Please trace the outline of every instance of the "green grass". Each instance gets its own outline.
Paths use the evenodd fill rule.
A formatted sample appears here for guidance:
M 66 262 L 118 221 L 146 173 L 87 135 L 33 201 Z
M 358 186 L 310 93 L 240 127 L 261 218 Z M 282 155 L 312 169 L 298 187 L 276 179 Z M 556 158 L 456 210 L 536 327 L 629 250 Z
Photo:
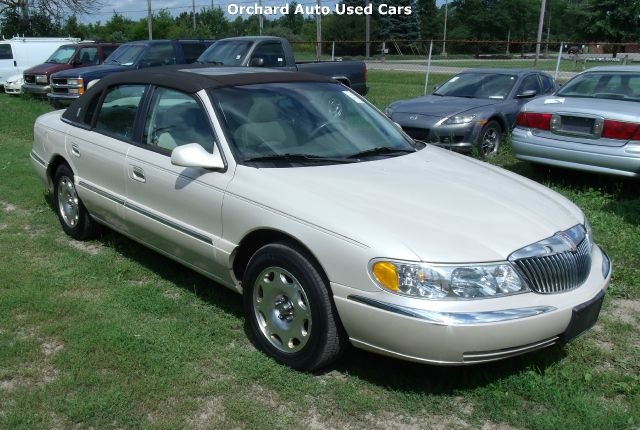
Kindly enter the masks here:
M 591 219 L 597 241 L 612 255 L 615 275 L 597 327 L 565 348 L 557 347 L 497 363 L 463 368 L 444 368 L 408 363 L 353 350 L 329 371 L 314 375 L 296 372 L 279 365 L 255 350 L 246 339 L 240 297 L 183 267 L 115 233 L 106 232 L 100 239 L 83 244 L 64 236 L 48 200 L 28 161 L 34 118 L 50 109 L 43 102 L 0 95 L 0 312 L 0 428 L 14 429 L 90 427 L 99 428 L 347 428 L 482 428 L 579 428 L 602 429 L 637 428 L 640 423 L 640 340 L 638 304 L 640 299 L 640 193 L 636 182 L 553 169 L 538 169 L 514 159 L 507 148 L 494 162 L 553 188 L 581 206 Z M 392 100 L 420 95 L 424 84 L 422 75 L 370 73 L 371 100 L 382 109 Z

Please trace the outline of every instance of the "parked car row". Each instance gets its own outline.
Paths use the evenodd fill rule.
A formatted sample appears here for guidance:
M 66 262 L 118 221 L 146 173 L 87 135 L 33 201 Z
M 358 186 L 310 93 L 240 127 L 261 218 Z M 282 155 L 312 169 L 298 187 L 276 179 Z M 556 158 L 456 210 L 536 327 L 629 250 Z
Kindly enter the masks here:
M 484 157 L 492 156 L 498 151 L 506 132 L 512 130 L 512 149 L 517 158 L 533 162 L 587 171 L 640 178 L 640 66 L 612 66 L 592 68 L 578 75 L 559 89 L 547 73 L 530 70 L 482 69 L 469 70 L 454 76 L 428 96 L 391 103 L 384 112 L 412 138 L 450 149 L 469 152 L 473 147 Z
M 296 369 L 315 370 L 337 360 L 349 345 L 405 360 L 438 364 L 468 364 L 496 360 L 571 341 L 594 325 L 612 275 L 610 259 L 594 242 L 588 220 L 580 209 L 556 192 L 511 172 L 414 140 L 355 91 L 325 76 L 271 69 L 179 65 L 113 73 L 91 86 L 65 110 L 52 111 L 36 119 L 31 160 L 34 170 L 53 194 L 53 205 L 63 230 L 74 239 L 85 240 L 96 234 L 99 226 L 108 226 L 242 294 L 248 330 L 258 348 L 275 359 Z M 466 95 L 455 79 L 438 92 Z M 510 87 L 499 94 L 502 100 L 519 91 Z M 471 122 L 488 119 L 480 109 Z M 461 107 L 454 114 L 465 117 Z

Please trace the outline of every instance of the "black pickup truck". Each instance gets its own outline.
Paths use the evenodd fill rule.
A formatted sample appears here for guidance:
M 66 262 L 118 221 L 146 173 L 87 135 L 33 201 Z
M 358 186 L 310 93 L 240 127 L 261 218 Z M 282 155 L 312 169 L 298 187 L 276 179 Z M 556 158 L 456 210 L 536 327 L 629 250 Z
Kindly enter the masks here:
M 247 36 L 222 39 L 217 41 L 201 54 L 197 61 L 198 63 L 228 66 L 263 67 L 274 68 L 311 73 L 332 78 L 351 88 L 360 94 L 365 95 L 368 90 L 366 79 L 366 64 L 361 61 L 321 61 L 295 62 L 293 51 L 288 41 L 284 38 L 268 36 Z

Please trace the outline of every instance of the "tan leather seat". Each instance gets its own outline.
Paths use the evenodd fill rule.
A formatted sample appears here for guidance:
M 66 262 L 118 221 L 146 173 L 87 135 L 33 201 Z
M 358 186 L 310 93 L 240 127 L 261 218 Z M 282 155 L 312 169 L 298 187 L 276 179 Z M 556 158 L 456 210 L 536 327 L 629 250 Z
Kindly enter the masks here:
M 254 102 L 248 113 L 248 122 L 239 127 L 234 134 L 234 138 L 239 150 L 245 154 L 250 154 L 257 151 L 262 153 L 261 146 L 266 146 L 276 153 L 282 153 L 286 148 L 296 144 L 297 140 L 295 133 L 291 127 L 279 117 L 277 109 L 268 99 L 262 98 L 258 98 Z

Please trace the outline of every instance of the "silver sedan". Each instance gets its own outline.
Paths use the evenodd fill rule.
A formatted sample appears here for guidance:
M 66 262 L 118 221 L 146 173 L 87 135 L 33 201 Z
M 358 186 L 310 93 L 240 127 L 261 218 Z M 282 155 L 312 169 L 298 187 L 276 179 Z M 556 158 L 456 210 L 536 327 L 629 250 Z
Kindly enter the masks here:
M 518 117 L 512 135 L 513 152 L 518 159 L 579 170 L 630 177 L 640 177 L 640 66 L 613 66 L 593 68 L 575 77 L 552 96 L 534 100 L 524 106 Z

